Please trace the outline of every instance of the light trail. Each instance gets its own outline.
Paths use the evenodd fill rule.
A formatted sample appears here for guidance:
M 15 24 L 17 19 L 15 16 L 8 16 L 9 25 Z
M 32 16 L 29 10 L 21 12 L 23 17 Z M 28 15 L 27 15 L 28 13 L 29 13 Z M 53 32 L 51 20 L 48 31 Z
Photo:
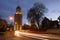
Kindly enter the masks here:
M 15 31 L 15 36 L 19 36 L 18 37 L 20 36 L 20 31 Z
M 58 37 L 50 35 L 46 35 L 38 34 L 30 33 L 20 32 L 16 31 L 15 33 L 17 34 L 15 35 L 19 37 L 21 35 L 28 37 L 34 38 L 37 39 L 47 40 L 52 39 L 59 39 L 60 40 L 60 37 Z

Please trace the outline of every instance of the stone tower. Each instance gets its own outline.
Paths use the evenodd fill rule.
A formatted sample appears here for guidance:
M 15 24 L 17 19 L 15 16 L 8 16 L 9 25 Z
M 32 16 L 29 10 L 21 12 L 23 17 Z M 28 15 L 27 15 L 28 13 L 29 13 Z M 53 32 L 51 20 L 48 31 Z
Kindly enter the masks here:
M 16 12 L 14 16 L 14 28 L 15 32 L 16 30 L 20 30 L 21 32 L 22 24 L 22 17 L 21 8 L 19 6 L 16 8 Z

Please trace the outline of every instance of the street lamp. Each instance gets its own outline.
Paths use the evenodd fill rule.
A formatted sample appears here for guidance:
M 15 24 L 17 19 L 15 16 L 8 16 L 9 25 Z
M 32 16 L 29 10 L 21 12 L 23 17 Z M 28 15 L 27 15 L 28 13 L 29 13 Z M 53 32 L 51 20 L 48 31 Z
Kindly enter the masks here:
M 11 16 L 8 18 L 11 20 L 13 20 L 13 17 Z

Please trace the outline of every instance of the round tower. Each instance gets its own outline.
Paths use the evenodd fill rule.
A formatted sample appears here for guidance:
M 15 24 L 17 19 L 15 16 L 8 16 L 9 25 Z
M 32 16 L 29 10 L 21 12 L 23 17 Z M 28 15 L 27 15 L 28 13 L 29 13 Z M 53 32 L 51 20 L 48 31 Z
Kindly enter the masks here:
M 17 30 L 21 30 L 22 26 L 22 17 L 21 8 L 18 6 L 17 6 L 15 15 L 14 16 L 14 30 L 16 31 Z

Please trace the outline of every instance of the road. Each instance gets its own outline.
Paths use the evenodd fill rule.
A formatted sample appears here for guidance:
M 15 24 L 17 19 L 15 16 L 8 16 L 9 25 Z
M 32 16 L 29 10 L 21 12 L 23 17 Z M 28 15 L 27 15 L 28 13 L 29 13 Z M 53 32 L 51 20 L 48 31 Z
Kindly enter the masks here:
M 20 35 L 19 37 L 15 36 L 10 32 L 7 32 L 7 33 L 0 35 L 0 40 L 38 40 L 36 39 L 27 37 Z
M 15 35 L 14 36 L 12 32 L 6 32 L 5 34 L 0 35 L 0 40 L 58 40 L 58 39 L 50 39 L 50 38 L 44 38 L 44 37 L 36 37 L 31 35 L 31 36 L 30 35 L 27 35 L 24 33 L 21 32 L 19 35 L 16 36 Z M 60 39 L 59 40 L 60 40 Z

